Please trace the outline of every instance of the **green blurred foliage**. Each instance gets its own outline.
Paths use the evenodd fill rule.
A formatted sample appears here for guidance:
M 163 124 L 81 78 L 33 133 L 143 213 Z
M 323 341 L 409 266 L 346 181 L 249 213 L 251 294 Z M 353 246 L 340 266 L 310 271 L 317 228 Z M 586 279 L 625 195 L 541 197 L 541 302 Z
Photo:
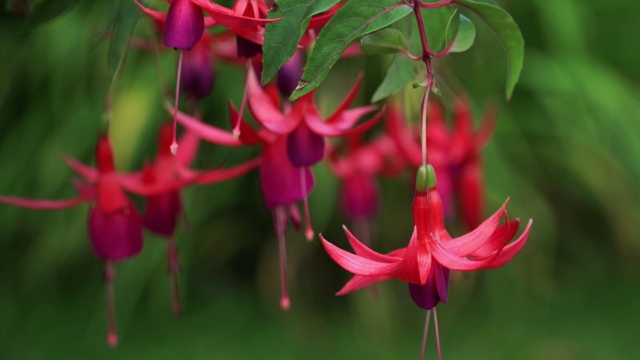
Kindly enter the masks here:
M 444 355 L 449 359 L 631 359 L 640 357 L 636 338 L 640 303 L 639 274 L 640 242 L 634 228 L 640 218 L 640 96 L 640 50 L 632 44 L 640 8 L 634 1 L 501 1 L 519 23 L 527 45 L 523 75 L 511 102 L 503 103 L 504 59 L 499 43 L 487 27 L 476 21 L 478 34 L 472 50 L 435 63 L 443 101 L 450 104 L 454 94 L 468 93 L 478 116 L 491 100 L 500 105 L 498 128 L 484 158 L 490 211 L 510 195 L 510 215 L 535 221 L 528 245 L 510 264 L 498 270 L 453 275 L 449 303 L 438 307 Z M 418 357 L 424 315 L 407 297 L 406 285 L 394 281 L 338 299 L 333 295 L 349 277 L 323 253 L 318 241 L 307 243 L 299 232 L 288 232 L 292 308 L 287 313 L 279 311 L 277 245 L 271 227 L 271 215 L 263 209 L 255 172 L 244 178 L 215 186 L 190 188 L 183 192 L 191 230 L 183 226 L 178 237 L 184 269 L 181 280 L 186 313 L 178 319 L 171 315 L 163 239 L 148 235 L 142 256 L 118 266 L 116 297 L 121 346 L 110 350 L 105 342 L 106 324 L 101 265 L 91 252 L 86 231 L 87 205 L 68 210 L 42 212 L 0 205 L 0 359 L 328 359 L 393 359 Z M 110 81 L 108 62 L 109 43 L 103 34 L 109 26 L 110 2 L 81 2 L 61 15 L 39 25 L 16 28 L 4 14 L 0 19 L 0 193 L 35 198 L 72 198 L 71 175 L 61 156 L 65 153 L 89 163 Z M 173 51 L 162 51 L 158 68 L 153 52 L 132 49 L 116 94 L 111 132 L 119 169 L 132 170 L 154 155 L 156 127 L 169 116 L 163 111 L 163 86 L 172 87 L 177 57 Z M 405 245 L 411 231 L 409 175 L 399 181 L 383 181 L 384 208 L 376 225 L 380 252 Z M 316 95 L 324 111 L 333 109 L 359 69 L 367 69 L 367 79 L 359 101 L 368 100 L 381 80 L 388 58 L 348 59 L 339 64 Z M 345 220 L 336 209 L 337 182 L 321 164 L 316 170 L 317 186 L 310 199 L 316 229 L 340 246 L 347 246 L 340 226 Z M 227 99 L 239 105 L 243 83 L 242 69 L 219 63 L 214 93 L 201 104 L 205 120 L 227 128 Z M 254 155 L 255 149 L 230 150 L 204 144 L 196 163 L 200 168 L 237 163 Z M 134 34 L 147 39 L 151 33 L 149 22 L 142 18 Z M 417 109 L 419 90 L 407 90 L 408 104 Z M 435 343 L 430 339 L 427 356 L 435 358 Z

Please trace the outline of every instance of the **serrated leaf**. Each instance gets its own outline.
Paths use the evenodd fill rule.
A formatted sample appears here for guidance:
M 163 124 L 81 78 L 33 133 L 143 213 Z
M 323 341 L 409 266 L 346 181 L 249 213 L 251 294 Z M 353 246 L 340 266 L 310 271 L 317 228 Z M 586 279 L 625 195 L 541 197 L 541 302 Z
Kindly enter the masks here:
M 282 17 L 280 20 L 266 25 L 264 34 L 262 84 L 265 84 L 271 80 L 281 66 L 294 55 L 298 44 L 304 33 L 312 17 L 329 9 L 341 0 L 277 0 L 277 8 L 269 12 L 268 18 L 277 18 Z
M 298 86 L 291 96 L 292 101 L 316 88 L 326 77 L 343 52 L 352 42 L 361 37 L 390 25 L 412 12 L 412 8 L 405 2 L 398 0 L 350 0 L 332 17 L 320 33 L 310 57 L 307 62 L 302 77 Z
M 139 18 L 140 11 L 136 7 L 134 2 L 126 0 L 122 1 L 113 2 L 113 7 L 111 23 L 111 39 L 107 59 L 107 63 L 108 71 L 112 77 L 115 73 L 117 68 L 126 51 L 128 50 L 129 42 Z
M 414 81 L 419 72 L 419 67 L 425 64 L 421 62 L 416 62 L 408 58 L 402 54 L 396 54 L 393 59 L 381 84 L 379 85 L 374 94 L 371 101 L 376 102 L 394 94 L 408 84 Z
M 475 13 L 495 32 L 506 51 L 507 63 L 506 98 L 509 99 L 512 95 L 521 73 L 524 59 L 524 40 L 517 24 L 510 15 L 503 9 L 495 5 L 491 2 L 478 0 L 456 0 L 457 3 L 469 9 Z
M 450 50 L 452 52 L 463 52 L 469 49 L 473 44 L 475 40 L 476 30 L 474 25 L 472 21 L 468 18 L 461 14 L 460 17 L 460 22 L 457 34 L 455 38 L 454 43 Z
M 403 33 L 393 28 L 386 28 L 367 35 L 361 38 L 360 42 L 361 48 L 364 53 L 369 55 L 382 54 L 392 54 L 405 51 L 408 49 L 408 42 Z

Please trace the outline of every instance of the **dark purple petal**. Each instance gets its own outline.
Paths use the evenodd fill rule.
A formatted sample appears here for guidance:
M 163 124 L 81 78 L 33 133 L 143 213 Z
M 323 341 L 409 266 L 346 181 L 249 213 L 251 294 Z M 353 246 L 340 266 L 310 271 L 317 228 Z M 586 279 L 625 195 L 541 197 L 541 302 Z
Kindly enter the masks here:
M 206 97 L 211 92 L 214 82 L 215 76 L 213 64 L 213 59 L 206 46 L 195 46 L 192 50 L 183 52 L 183 59 L 181 71 L 181 88 L 190 96 L 199 99 Z
M 240 58 L 252 58 L 258 54 L 262 53 L 262 46 L 256 43 L 241 36 L 237 36 L 237 56 Z
M 379 208 L 379 189 L 374 177 L 362 175 L 358 174 L 347 178 L 344 180 L 341 192 L 341 196 L 342 208 L 348 218 L 353 219 L 370 218 L 375 215 Z
M 297 168 L 292 165 L 287 155 L 286 149 L 285 138 L 282 137 L 273 143 L 266 143 L 263 148 L 262 159 L 259 169 L 260 184 L 266 207 L 271 209 L 279 205 L 288 205 L 302 200 L 310 191 L 314 184 L 312 175 L 308 168 Z M 306 186 L 303 192 L 301 171 L 304 172 Z
M 292 164 L 297 167 L 307 167 L 312 166 L 323 159 L 325 146 L 324 139 L 322 136 L 312 132 L 306 124 L 301 123 L 295 130 L 288 135 L 287 140 L 287 153 Z
M 137 255 L 142 249 L 143 244 L 142 223 L 139 214 L 132 204 L 128 203 L 126 207 L 112 212 L 105 212 L 99 206 L 95 206 L 90 210 L 89 217 L 89 233 L 92 246 L 97 257 L 106 261 L 122 261 Z
M 147 208 L 142 218 L 144 226 L 153 232 L 168 238 L 172 236 L 175 230 L 182 208 L 180 196 L 178 191 L 171 191 L 157 195 L 147 197 Z
M 429 310 L 435 307 L 440 302 L 446 303 L 448 300 L 447 296 L 450 270 L 440 264 L 436 261 L 432 262 L 431 270 L 424 285 L 420 285 L 409 283 L 409 291 L 412 299 L 421 309 Z
M 204 32 L 204 17 L 201 8 L 193 3 L 189 0 L 175 0 L 170 6 L 164 27 L 164 41 L 166 46 L 182 50 L 188 50 L 194 47 L 201 38 Z
M 302 75 L 303 69 L 303 65 L 302 56 L 297 51 L 289 61 L 285 62 L 277 74 L 276 82 L 278 89 L 283 96 L 287 98 L 290 96 L 295 89 Z

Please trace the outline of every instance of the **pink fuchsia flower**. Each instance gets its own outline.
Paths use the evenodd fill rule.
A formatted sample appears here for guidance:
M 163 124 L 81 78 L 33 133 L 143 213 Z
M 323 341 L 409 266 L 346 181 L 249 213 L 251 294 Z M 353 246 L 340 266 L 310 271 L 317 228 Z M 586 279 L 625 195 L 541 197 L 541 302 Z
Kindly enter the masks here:
M 119 181 L 114 165 L 113 154 L 109 140 L 106 136 L 100 136 L 95 151 L 97 170 L 90 184 L 82 184 L 78 186 L 79 196 L 73 199 L 58 201 L 34 200 L 5 196 L 0 196 L 0 202 L 18 206 L 36 209 L 60 209 L 74 206 L 86 202 L 93 202 L 92 208 L 89 213 L 88 226 L 92 248 L 97 257 L 105 262 L 105 281 L 107 285 L 108 325 L 108 343 L 112 346 L 117 345 L 118 340 L 115 327 L 114 292 L 115 270 L 114 263 L 128 259 L 137 255 L 142 249 L 143 245 L 142 222 L 135 207 L 126 196 Z
M 264 128 L 273 133 L 287 137 L 287 153 L 293 165 L 299 167 L 308 167 L 314 165 L 324 157 L 325 137 L 333 137 L 350 135 L 364 132 L 374 126 L 383 113 L 382 110 L 372 118 L 359 126 L 354 126 L 364 115 L 375 110 L 376 106 L 364 106 L 351 109 L 347 109 L 354 100 L 363 77 L 359 77 L 356 83 L 336 110 L 324 122 L 313 100 L 313 93 L 306 94 L 291 105 L 286 104 L 283 112 L 279 108 L 279 101 L 266 93 L 259 83 L 254 72 L 250 70 L 247 83 L 249 95 L 248 103 L 250 111 L 256 121 Z
M 178 283 L 179 261 L 178 250 L 175 240 L 175 230 L 179 219 L 184 217 L 182 201 L 179 190 L 187 185 L 198 184 L 205 185 L 225 181 L 243 175 L 257 166 L 259 161 L 255 160 L 226 169 L 216 169 L 204 171 L 191 170 L 189 166 L 197 152 L 199 140 L 192 132 L 185 132 L 180 140 L 181 152 L 175 156 L 170 153 L 169 146 L 172 140 L 172 126 L 168 122 L 161 126 L 159 133 L 157 156 L 152 164 L 146 164 L 141 172 L 117 174 L 117 179 L 121 186 L 131 192 L 145 197 L 147 206 L 142 218 L 143 225 L 151 231 L 167 239 L 167 264 L 172 280 L 172 306 L 175 314 L 181 314 L 181 308 Z M 82 176 L 90 180 L 95 179 L 98 175 L 95 170 L 74 160 L 69 160 L 69 164 Z
M 232 10 L 206 0 L 178 0 L 170 1 L 171 4 L 167 13 L 156 11 L 148 8 L 136 0 L 136 4 L 144 13 L 163 25 L 163 29 L 165 44 L 169 47 L 182 50 L 191 49 L 201 38 L 204 32 L 204 28 L 220 25 L 241 32 L 253 33 L 244 29 L 251 28 L 271 22 L 276 20 L 243 15 L 249 6 L 247 0 L 238 0 Z M 205 17 L 201 11 L 205 10 L 210 16 Z
M 290 219 L 296 227 L 300 227 L 301 218 L 296 202 L 306 199 L 314 184 L 313 177 L 309 168 L 298 168 L 293 165 L 287 156 L 286 145 L 286 137 L 272 133 L 264 129 L 257 131 L 252 128 L 243 121 L 239 122 L 240 135 L 236 138 L 233 134 L 202 122 L 181 112 L 177 112 L 177 121 L 190 131 L 196 133 L 200 138 L 213 143 L 226 146 L 255 145 L 262 145 L 261 161 L 258 167 L 260 188 L 264 199 L 265 207 L 272 211 L 275 232 L 278 238 L 279 243 L 281 286 L 281 294 L 280 307 L 285 310 L 291 306 L 288 292 L 286 252 L 285 238 L 287 224 Z M 239 115 L 231 105 L 230 108 L 230 118 L 233 122 Z M 275 88 L 271 87 L 274 91 L 269 91 L 276 98 L 278 97 Z M 307 227 L 310 231 L 310 226 L 307 219 Z M 305 206 L 305 215 L 309 212 Z
M 526 243 L 532 223 L 531 219 L 523 232 L 514 242 L 507 244 L 514 236 L 519 226 L 519 220 L 509 221 L 506 211 L 506 203 L 474 230 L 457 238 L 452 238 L 444 227 L 442 202 L 436 188 L 433 167 L 420 167 L 418 172 L 416 190 L 413 206 L 414 230 L 407 247 L 383 254 L 374 251 L 363 244 L 345 228 L 349 242 L 355 253 L 348 252 L 337 247 L 321 237 L 323 246 L 331 258 L 342 267 L 355 275 L 337 294 L 342 295 L 381 281 L 396 278 L 409 284 L 411 296 L 419 307 L 429 309 L 436 305 L 438 301 L 447 301 L 448 270 L 469 271 L 494 268 L 502 266 L 512 259 Z M 506 222 L 502 225 L 498 225 L 504 216 Z

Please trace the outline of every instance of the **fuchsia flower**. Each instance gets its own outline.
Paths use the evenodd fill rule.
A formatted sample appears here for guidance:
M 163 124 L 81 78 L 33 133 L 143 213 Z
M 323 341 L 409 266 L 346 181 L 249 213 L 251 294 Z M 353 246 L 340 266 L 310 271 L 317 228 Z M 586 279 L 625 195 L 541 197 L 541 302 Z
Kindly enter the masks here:
M 433 166 L 423 167 L 418 170 L 417 183 L 413 206 L 414 230 L 407 247 L 383 254 L 374 251 L 363 244 L 344 227 L 349 242 L 356 254 L 348 252 L 337 247 L 326 240 L 320 235 L 324 248 L 331 258 L 342 267 L 355 275 L 337 294 L 343 295 L 372 284 L 394 278 L 409 283 L 409 289 L 413 300 L 420 308 L 431 309 L 440 301 L 447 302 L 448 270 L 470 271 L 500 267 L 513 258 L 526 243 L 532 223 L 531 219 L 523 233 L 513 243 L 507 244 L 514 236 L 519 226 L 519 220 L 509 220 L 506 210 L 507 202 L 479 226 L 471 232 L 456 238 L 451 237 L 444 226 L 442 203 L 436 187 Z M 505 224 L 499 225 L 501 218 L 505 216 Z
M 299 167 L 310 167 L 324 158 L 325 137 L 336 137 L 361 133 L 373 127 L 383 113 L 382 110 L 371 119 L 358 126 L 354 126 L 359 119 L 377 108 L 373 105 L 347 109 L 354 100 L 362 80 L 361 76 L 357 79 L 356 83 L 336 110 L 324 122 L 313 100 L 313 92 L 303 96 L 291 105 L 285 105 L 284 111 L 280 111 L 278 99 L 268 95 L 260 85 L 254 72 L 250 70 L 247 83 L 249 94 L 248 102 L 251 113 L 256 121 L 265 129 L 275 134 L 287 136 L 287 153 L 293 165 Z
M 0 202 L 35 209 L 59 209 L 75 206 L 84 202 L 93 202 L 89 215 L 88 226 L 92 248 L 97 257 L 105 262 L 105 281 L 107 285 L 108 309 L 108 341 L 111 346 L 116 346 L 118 341 L 115 326 L 115 315 L 113 297 L 113 290 L 115 274 L 114 262 L 125 260 L 137 255 L 142 249 L 143 245 L 142 222 L 137 210 L 125 194 L 114 167 L 113 154 L 109 140 L 104 134 L 98 140 L 95 152 L 97 167 L 89 184 L 78 184 L 79 196 L 73 199 L 60 201 L 32 200 L 6 196 L 0 196 Z
M 298 169 L 291 164 L 286 152 L 286 137 L 274 134 L 263 129 L 256 132 L 242 120 L 240 124 L 240 136 L 236 139 L 233 134 L 203 123 L 198 120 L 178 111 L 177 119 L 183 126 L 203 139 L 216 144 L 228 146 L 253 145 L 262 144 L 262 149 L 259 167 L 259 180 L 265 206 L 273 212 L 274 228 L 279 240 L 282 294 L 280 304 L 283 309 L 288 309 L 290 305 L 288 294 L 285 237 L 287 223 L 289 218 L 299 228 L 301 219 L 296 203 L 306 198 L 314 185 L 313 176 L 308 168 Z M 230 121 L 237 119 L 238 115 L 234 108 L 230 106 Z
M 268 19 L 264 17 L 266 5 L 262 1 L 258 2 L 245 0 L 238 0 L 232 9 L 213 3 L 208 0 L 178 0 L 170 1 L 171 4 L 169 10 L 166 14 L 146 7 L 136 0 L 138 7 L 146 14 L 157 21 L 163 24 L 163 31 L 165 43 L 168 47 L 183 50 L 191 49 L 201 38 L 206 28 L 216 25 L 221 25 L 259 44 L 263 43 L 263 25 L 270 22 L 276 21 L 276 19 Z M 205 17 L 201 11 L 205 10 L 210 16 Z

